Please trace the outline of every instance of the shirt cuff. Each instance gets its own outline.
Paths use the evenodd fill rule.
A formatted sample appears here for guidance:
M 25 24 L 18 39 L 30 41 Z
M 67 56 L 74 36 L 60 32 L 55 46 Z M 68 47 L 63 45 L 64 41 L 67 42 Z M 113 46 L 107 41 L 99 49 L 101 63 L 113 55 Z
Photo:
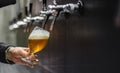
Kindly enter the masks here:
M 14 62 L 9 60 L 7 55 L 9 50 L 11 47 L 8 47 L 5 52 L 5 58 L 7 63 L 10 64 L 16 64 Z

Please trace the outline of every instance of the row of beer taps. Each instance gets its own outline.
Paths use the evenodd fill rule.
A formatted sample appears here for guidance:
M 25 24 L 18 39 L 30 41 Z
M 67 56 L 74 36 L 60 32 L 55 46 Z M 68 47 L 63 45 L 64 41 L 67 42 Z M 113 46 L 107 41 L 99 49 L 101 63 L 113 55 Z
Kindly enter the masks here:
M 12 30 L 22 27 L 23 27 L 27 28 L 25 30 L 26 32 L 30 30 L 28 29 L 32 26 L 40 25 L 41 23 L 41 27 L 44 28 L 45 28 L 46 24 L 48 20 L 52 20 L 49 30 L 52 31 L 53 29 L 53 27 L 58 16 L 62 15 L 60 14 L 64 14 L 66 13 L 71 14 L 77 11 L 78 13 L 81 9 L 82 7 L 83 9 L 83 4 L 81 0 L 77 0 L 79 1 L 75 4 L 74 3 L 70 3 L 62 5 L 58 5 L 56 1 L 57 0 L 53 0 L 53 4 L 52 5 L 48 5 L 48 8 L 47 5 L 47 0 L 42 0 L 42 6 L 43 6 L 41 11 L 39 11 L 39 15 L 37 16 L 32 16 L 32 11 L 33 1 L 31 0 L 29 4 L 29 12 L 28 14 L 28 10 L 26 5 L 25 10 L 26 17 L 24 19 L 17 21 L 13 23 L 9 26 L 9 29 Z

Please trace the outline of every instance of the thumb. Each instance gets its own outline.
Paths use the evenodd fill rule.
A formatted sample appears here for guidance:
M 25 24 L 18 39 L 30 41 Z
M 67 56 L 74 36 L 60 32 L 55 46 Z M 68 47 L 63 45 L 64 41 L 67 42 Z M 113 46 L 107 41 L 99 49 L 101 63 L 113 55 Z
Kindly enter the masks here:
M 21 48 L 21 52 L 20 50 L 19 55 L 22 57 L 28 57 L 30 55 L 30 51 L 29 48 Z

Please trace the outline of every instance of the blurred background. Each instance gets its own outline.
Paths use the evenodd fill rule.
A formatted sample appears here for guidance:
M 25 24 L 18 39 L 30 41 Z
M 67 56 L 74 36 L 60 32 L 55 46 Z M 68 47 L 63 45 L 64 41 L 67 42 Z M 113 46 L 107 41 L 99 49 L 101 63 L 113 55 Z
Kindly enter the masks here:
M 118 0 L 82 0 L 84 5 L 84 10 L 82 14 L 71 14 L 69 17 L 59 16 L 55 24 L 48 43 L 44 50 L 38 53 L 37 52 L 40 61 L 39 65 L 35 66 L 36 67 L 32 69 L 28 67 L 19 65 L 8 65 L 1 63 L 0 64 L 0 73 L 117 73 L 119 72 L 118 65 L 119 54 L 120 44 L 120 1 Z M 11 44 L 11 45 L 27 47 L 27 41 L 28 35 L 31 33 L 24 33 L 22 28 L 16 29 L 18 30 L 10 31 L 8 27 L 11 23 L 17 16 L 20 12 L 24 13 L 25 1 L 27 2 L 27 0 L 17 0 L 17 3 L 13 5 L 7 6 L 0 8 L 0 42 L 3 42 Z M 41 0 L 34 0 L 33 3 L 33 7 L 32 14 L 34 15 L 38 15 L 39 11 L 41 10 L 42 6 Z M 77 0 L 56 0 L 58 4 L 75 3 L 77 3 Z M 52 4 L 52 0 L 47 0 L 47 5 Z M 51 24 L 48 21 L 47 25 Z

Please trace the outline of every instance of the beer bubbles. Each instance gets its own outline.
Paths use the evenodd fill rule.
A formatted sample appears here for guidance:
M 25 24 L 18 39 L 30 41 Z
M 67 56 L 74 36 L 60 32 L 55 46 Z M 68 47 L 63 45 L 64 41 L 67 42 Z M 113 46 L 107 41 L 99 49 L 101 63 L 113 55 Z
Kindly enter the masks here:
M 44 30 L 44 29 L 37 26 L 36 26 L 31 33 L 28 38 L 28 46 L 30 49 L 31 53 L 35 53 L 39 52 L 43 49 L 44 49 L 48 41 L 50 34 L 47 30 Z

